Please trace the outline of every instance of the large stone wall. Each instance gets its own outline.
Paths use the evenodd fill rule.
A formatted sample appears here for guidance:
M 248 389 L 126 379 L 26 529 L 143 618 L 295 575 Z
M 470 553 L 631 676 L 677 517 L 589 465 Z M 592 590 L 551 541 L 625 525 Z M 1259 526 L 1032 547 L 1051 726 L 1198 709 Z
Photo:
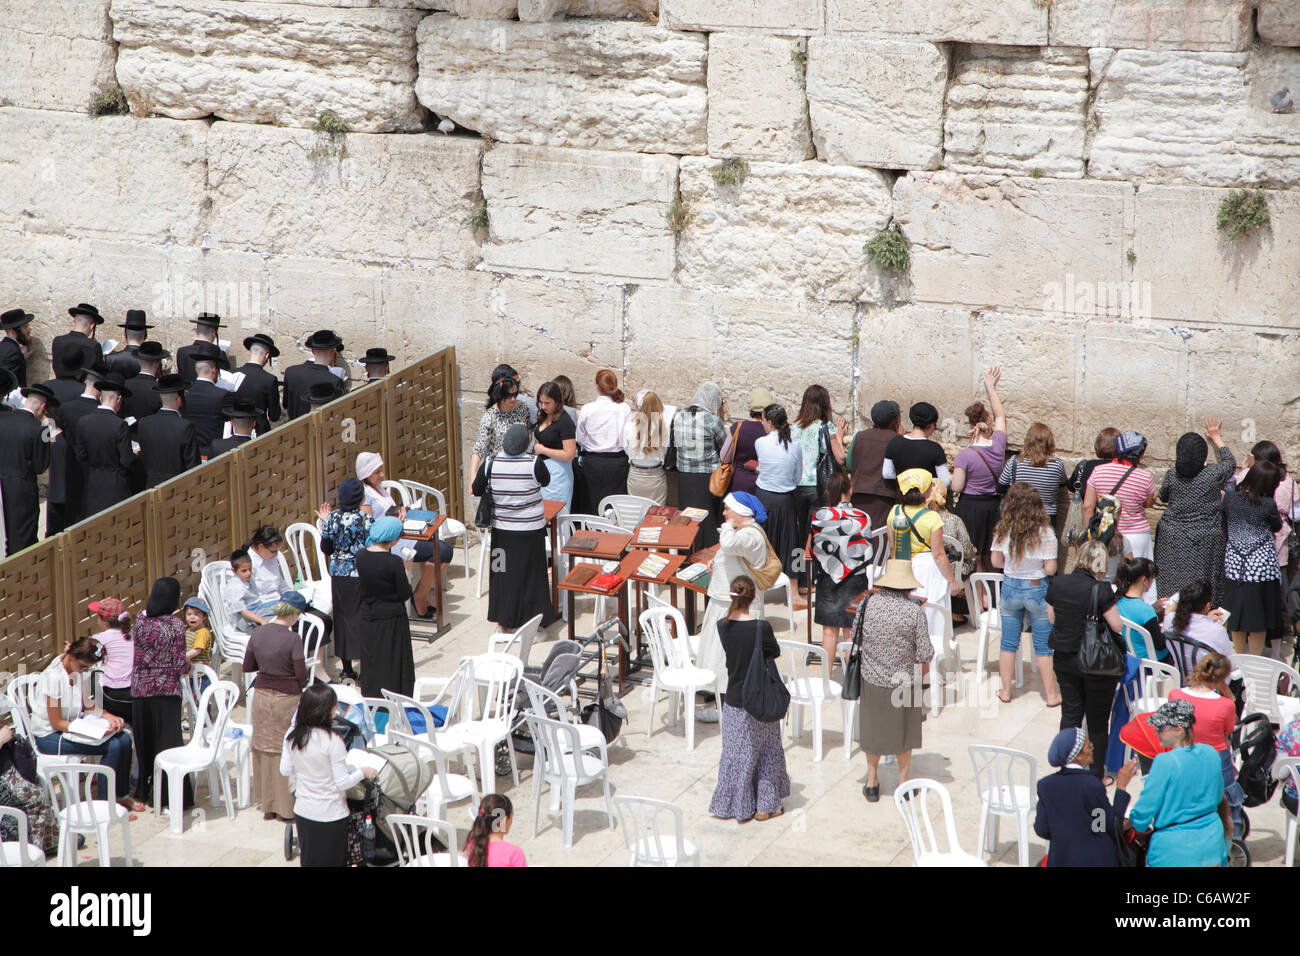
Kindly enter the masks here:
M 1103 424 L 1146 430 L 1156 458 L 1168 459 L 1176 435 L 1209 414 L 1300 451 L 1300 115 L 1272 109 L 1271 94 L 1300 84 L 1300 6 L 1284 0 L 382 0 L 15 0 L 0 31 L 0 304 L 36 311 L 37 375 L 72 303 L 92 300 L 116 322 L 127 307 L 145 307 L 167 340 L 182 340 L 196 311 L 216 309 L 232 321 L 231 339 L 265 330 L 285 343 L 323 325 L 339 329 L 353 353 L 381 343 L 405 359 L 451 343 L 460 350 L 465 440 L 472 439 L 492 365 L 510 360 L 530 387 L 563 372 L 590 398 L 594 373 L 604 366 L 680 405 L 706 377 L 720 382 L 734 412 L 751 386 L 764 383 L 791 406 L 813 380 L 829 387 L 837 410 L 859 422 L 877 397 L 937 402 L 948 442 L 960 441 L 959 412 L 978 392 L 981 367 L 1000 363 L 1013 434 L 1046 420 L 1064 454 L 1086 452 Z M 1232 189 L 1262 186 L 1271 225 L 1235 241 L 1215 227 L 1219 205 Z M 910 243 L 910 270 L 893 276 L 867 261 L 864 243 L 893 222 Z M 133 116 L 87 116 L 92 97 L 121 88 Z M 349 132 L 320 124 L 329 110 Z

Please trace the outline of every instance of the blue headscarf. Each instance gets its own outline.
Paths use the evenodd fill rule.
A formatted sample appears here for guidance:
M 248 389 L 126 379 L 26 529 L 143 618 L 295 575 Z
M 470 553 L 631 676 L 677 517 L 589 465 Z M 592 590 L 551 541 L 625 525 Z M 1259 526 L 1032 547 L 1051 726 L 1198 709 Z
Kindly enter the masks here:
M 395 517 L 383 517 L 372 524 L 368 535 L 367 544 L 381 544 L 393 541 L 401 537 L 403 526 L 402 521 Z
M 723 501 L 726 505 L 739 512 L 748 512 L 760 524 L 766 521 L 767 514 L 760 500 L 752 494 L 744 492 L 730 492 Z

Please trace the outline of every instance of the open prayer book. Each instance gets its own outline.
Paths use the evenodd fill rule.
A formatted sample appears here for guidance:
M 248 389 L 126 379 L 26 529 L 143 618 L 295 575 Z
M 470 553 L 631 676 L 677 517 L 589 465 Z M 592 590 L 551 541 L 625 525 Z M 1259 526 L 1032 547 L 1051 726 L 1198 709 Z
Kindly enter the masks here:
M 102 742 L 112 735 L 111 725 L 106 718 L 95 715 L 84 715 L 70 722 L 64 736 L 78 742 L 90 745 L 96 745 Z

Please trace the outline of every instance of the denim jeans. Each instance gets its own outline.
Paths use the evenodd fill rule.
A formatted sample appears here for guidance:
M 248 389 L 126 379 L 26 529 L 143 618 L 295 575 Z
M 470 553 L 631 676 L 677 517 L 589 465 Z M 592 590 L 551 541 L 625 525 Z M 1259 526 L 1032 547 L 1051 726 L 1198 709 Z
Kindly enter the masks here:
M 1001 620 L 1001 650 L 1005 652 L 1015 652 L 1019 649 L 1024 618 L 1028 616 L 1032 633 L 1035 655 L 1040 657 L 1052 655 L 1047 643 L 1052 627 L 1047 614 L 1046 596 L 1047 584 L 1045 577 L 1037 586 L 1020 579 L 1005 577 L 1002 583 L 999 609 Z
M 115 796 L 121 798 L 129 793 L 132 764 L 132 739 L 126 731 L 120 731 L 98 745 L 90 745 L 66 739 L 63 734 L 53 733 L 35 738 L 37 751 L 47 755 L 64 755 L 101 756 L 103 764 L 112 768 L 115 774 Z

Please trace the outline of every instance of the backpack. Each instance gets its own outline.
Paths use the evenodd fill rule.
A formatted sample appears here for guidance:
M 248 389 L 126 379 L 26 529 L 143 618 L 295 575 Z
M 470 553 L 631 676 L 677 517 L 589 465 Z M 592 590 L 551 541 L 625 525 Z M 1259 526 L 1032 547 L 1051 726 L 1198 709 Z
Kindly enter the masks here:
M 1272 777 L 1272 769 L 1276 756 L 1276 737 L 1267 715 L 1260 713 L 1252 713 L 1243 719 L 1238 726 L 1242 734 L 1239 751 L 1241 756 L 1241 768 L 1238 774 L 1238 781 L 1245 795 L 1244 806 L 1255 807 L 1267 803 L 1272 797 L 1279 782 Z M 1247 735 L 1243 729 L 1250 723 L 1257 723 L 1260 727 Z
M 1094 513 L 1089 521 L 1086 533 L 1087 540 L 1099 541 L 1109 545 L 1116 531 L 1122 504 L 1116 493 L 1121 486 L 1136 470 L 1137 465 L 1131 465 L 1107 495 L 1099 495 Z
M 921 507 L 914 516 L 908 516 L 904 506 L 896 504 L 889 520 L 892 542 L 892 558 L 911 561 L 912 553 L 911 537 L 924 547 L 928 547 L 929 542 L 923 539 L 914 522 L 923 516 L 932 513 L 928 508 Z

